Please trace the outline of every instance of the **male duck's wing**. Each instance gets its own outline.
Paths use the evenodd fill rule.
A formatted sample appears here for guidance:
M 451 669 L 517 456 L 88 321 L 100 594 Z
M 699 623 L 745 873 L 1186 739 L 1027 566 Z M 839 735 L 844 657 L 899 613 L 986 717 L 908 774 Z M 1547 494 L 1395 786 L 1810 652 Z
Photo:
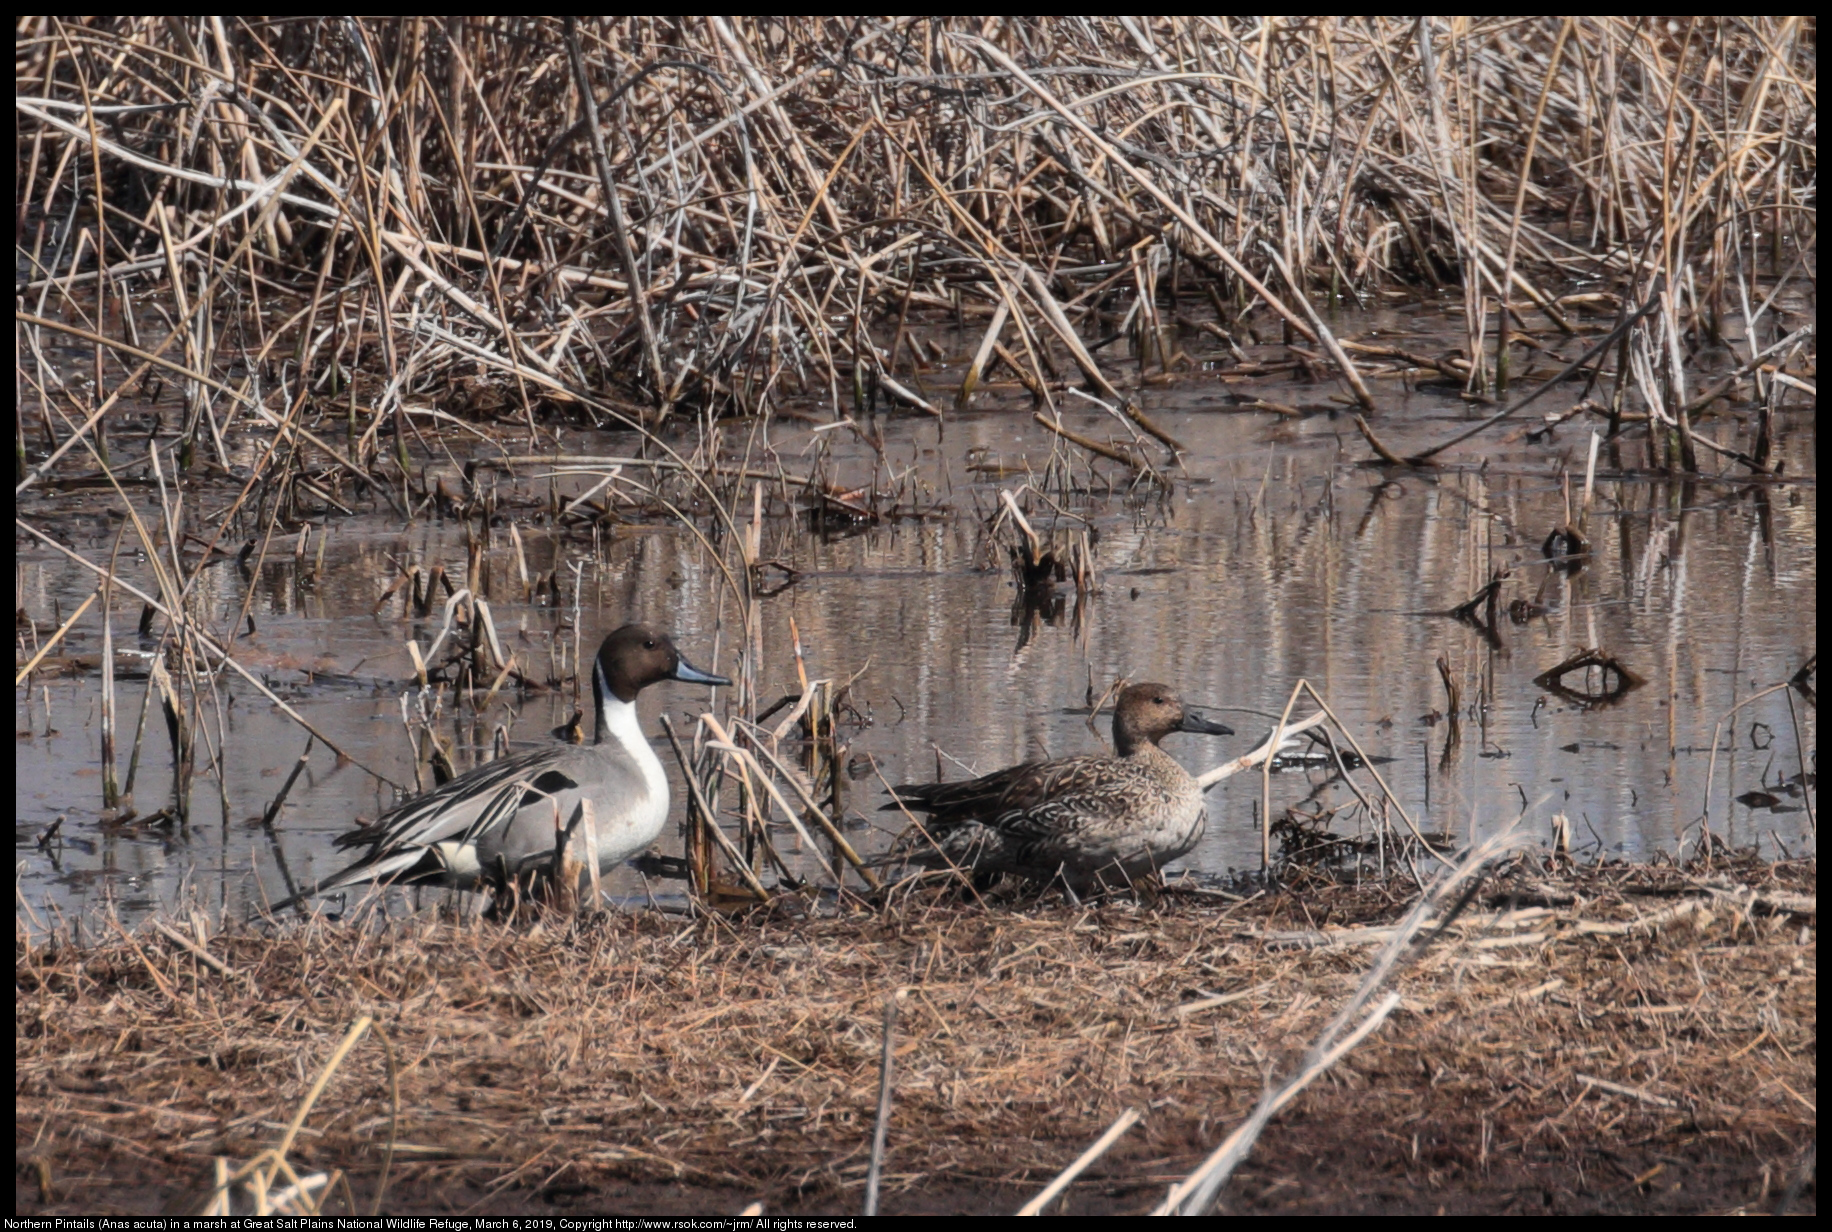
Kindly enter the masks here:
M 635 758 L 619 745 L 607 744 L 564 748 L 532 785 L 537 791 L 524 793 L 510 815 L 478 841 L 486 866 L 495 869 L 501 860 L 511 872 L 519 872 L 532 862 L 548 859 L 554 851 L 557 831 L 568 831 L 580 814 L 581 805 L 589 800 L 600 860 L 621 860 L 630 846 L 645 846 L 654 835 L 632 839 L 632 829 L 651 803 L 649 784 Z
M 490 839 L 508 829 L 519 813 L 577 788 L 577 773 L 555 759 L 574 750 L 565 746 L 554 746 L 499 759 L 482 765 L 400 805 L 369 824 L 337 837 L 336 847 L 369 849 L 364 858 L 320 885 L 320 890 L 391 877 L 408 882 L 443 876 L 451 868 L 451 853 L 461 849 L 484 850 L 497 846 Z

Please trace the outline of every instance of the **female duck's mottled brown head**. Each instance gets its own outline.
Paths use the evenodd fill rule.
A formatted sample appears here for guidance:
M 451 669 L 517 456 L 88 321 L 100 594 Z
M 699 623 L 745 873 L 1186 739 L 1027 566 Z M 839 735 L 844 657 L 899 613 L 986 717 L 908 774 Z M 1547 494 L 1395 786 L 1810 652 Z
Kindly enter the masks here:
M 1128 756 L 1147 744 L 1156 745 L 1167 734 L 1177 731 L 1222 735 L 1234 734 L 1231 728 L 1205 718 L 1198 712 L 1188 709 L 1171 686 L 1150 682 L 1132 685 L 1122 691 L 1115 708 L 1113 730 L 1116 750 L 1121 757 Z

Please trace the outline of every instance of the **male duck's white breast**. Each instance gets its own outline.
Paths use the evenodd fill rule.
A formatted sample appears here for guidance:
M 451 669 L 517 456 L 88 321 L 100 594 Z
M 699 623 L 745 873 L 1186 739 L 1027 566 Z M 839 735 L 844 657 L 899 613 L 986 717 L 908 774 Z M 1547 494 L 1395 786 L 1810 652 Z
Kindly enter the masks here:
M 661 834 L 669 813 L 670 791 L 665 770 L 643 733 L 634 704 L 614 701 L 605 707 L 606 736 L 624 755 L 615 759 L 605 791 L 593 797 L 593 810 L 598 840 L 600 869 L 605 871 L 641 852 Z

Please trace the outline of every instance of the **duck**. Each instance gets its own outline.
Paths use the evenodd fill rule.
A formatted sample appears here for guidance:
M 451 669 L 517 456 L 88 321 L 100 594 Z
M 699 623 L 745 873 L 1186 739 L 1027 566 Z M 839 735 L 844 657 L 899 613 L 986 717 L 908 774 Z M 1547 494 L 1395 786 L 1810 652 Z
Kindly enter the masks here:
M 470 890 L 503 888 L 525 872 L 550 864 L 556 853 L 556 830 L 568 840 L 584 819 L 588 802 L 601 873 L 646 849 L 662 831 L 670 809 L 670 791 L 664 768 L 641 729 L 635 700 L 644 688 L 665 681 L 729 687 L 731 680 L 691 666 L 665 632 L 633 622 L 605 636 L 591 667 L 596 733 L 593 743 L 557 743 L 487 762 L 405 802 L 333 842 L 340 849 L 365 849 L 355 862 L 278 907 L 343 888 L 364 884 L 441 885 Z
M 1207 823 L 1199 784 L 1158 743 L 1174 731 L 1230 736 L 1232 729 L 1189 708 L 1172 688 L 1159 682 L 1129 685 L 1118 697 L 1113 720 L 1115 757 L 1088 755 L 1024 763 L 969 781 L 894 786 L 889 809 L 902 808 L 929 815 L 898 837 L 886 862 L 962 869 L 983 883 L 992 874 L 1009 874 L 1035 881 L 1063 880 L 1071 890 L 1134 885 L 1195 847 Z

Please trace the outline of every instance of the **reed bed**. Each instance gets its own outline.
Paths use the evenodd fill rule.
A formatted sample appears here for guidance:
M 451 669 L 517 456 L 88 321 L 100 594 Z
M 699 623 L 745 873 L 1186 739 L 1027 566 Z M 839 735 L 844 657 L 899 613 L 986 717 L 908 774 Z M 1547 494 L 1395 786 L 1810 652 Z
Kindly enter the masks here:
M 18 259 L 16 473 L 21 537 L 96 574 L 106 609 L 136 601 L 169 660 L 155 687 L 180 769 L 175 814 L 186 817 L 194 767 L 220 757 L 224 669 L 293 714 L 234 653 L 247 613 L 216 628 L 195 613 L 201 570 L 229 555 L 255 570 L 279 551 L 321 561 L 326 528 L 363 507 L 476 521 L 468 561 L 408 566 L 384 597 L 445 621 L 436 641 L 412 647 L 417 684 L 458 686 L 468 701 L 576 684 L 576 644 L 538 665 L 504 652 L 487 605 L 500 595 L 564 607 L 568 578 L 530 569 L 496 481 L 537 474 L 552 488 L 543 519 L 585 538 L 630 518 L 667 518 L 699 536 L 723 573 L 718 622 L 740 649 L 734 712 L 752 722 L 777 699 L 757 695 L 755 599 L 786 578 L 762 547 L 762 523 L 790 508 L 861 521 L 926 515 L 936 502 L 884 460 L 879 413 L 945 417 L 988 396 L 1028 398 L 1053 451 L 1017 490 L 1033 517 L 1075 498 L 1173 483 L 1181 446 L 1131 396 L 1196 364 L 1177 338 L 1204 337 L 1241 374 L 1268 371 L 1241 343 L 1281 338 L 1284 368 L 1335 381 L 1379 459 L 1421 467 L 1576 375 L 1586 394 L 1557 416 L 1595 415 L 1610 439 L 1641 434 L 1653 466 L 1773 477 L 1775 409 L 1810 386 L 1814 330 L 1786 307 L 1814 277 L 1816 23 L 1811 18 L 690 18 L 22 18 L 16 22 Z M 1578 329 L 1585 312 L 1614 320 L 1562 374 L 1450 439 L 1402 457 L 1389 447 L 1365 376 L 1442 375 L 1479 403 L 1505 395 L 1515 352 Z M 1447 356 L 1334 336 L 1314 307 L 1441 291 L 1463 299 L 1465 345 Z M 832 474 L 823 448 L 792 470 L 770 448 L 776 416 L 820 419 L 877 447 L 880 466 L 864 483 Z M 76 551 L 54 529 L 69 488 L 112 489 L 126 517 L 108 560 Z M 1725 397 L 1752 408 L 1747 440 L 1726 445 L 1691 426 Z M 626 454 L 580 454 L 561 439 L 580 424 L 634 428 Z M 116 698 L 107 688 L 103 716 L 106 807 L 132 795 L 115 767 Z M 1082 595 L 1095 568 L 1087 543 L 1045 549 L 1026 526 L 1024 548 L 1063 559 Z M 968 342 L 949 355 L 921 327 L 950 321 Z M 123 549 L 155 563 L 138 586 L 115 568 Z M 1095 407 L 1111 417 L 1095 436 L 1063 418 Z M 1706 382 L 1692 355 L 1729 348 Z
M 1178 363 L 1162 304 L 1187 290 L 1212 297 L 1222 337 L 1259 319 L 1337 371 L 1363 410 L 1375 409 L 1355 365 L 1308 303 L 1361 298 L 1394 285 L 1462 288 L 1470 338 L 1460 363 L 1473 392 L 1507 388 L 1511 333 L 1572 323 L 1585 308 L 1659 301 L 1646 386 L 1671 414 L 1689 392 L 1670 349 L 1765 311 L 1754 277 L 1809 278 L 1816 171 L 1812 18 L 621 18 L 211 18 L 23 18 L 15 25 L 22 323 L 94 345 L 93 386 L 78 390 L 22 358 L 36 393 L 84 419 L 150 374 L 188 384 L 184 457 L 222 452 L 225 432 L 253 418 L 292 434 L 341 411 L 354 438 L 331 458 L 366 473 L 390 437 L 403 471 L 419 421 L 489 409 L 528 426 L 555 403 L 652 426 L 675 412 L 762 414 L 789 397 L 820 397 L 833 409 L 887 404 L 938 415 L 1004 364 L 1053 411 L 1069 374 L 1116 405 L 1125 402 L 1094 356 L 1113 337 L 1133 337 L 1141 371 Z M 985 322 L 983 340 L 949 394 L 915 388 L 911 313 Z M 150 293 L 171 304 L 163 341 L 141 336 L 131 307 Z M 1574 276 L 1595 284 L 1560 306 Z
M 40 1211 L 200 1207 L 221 1175 L 287 1138 L 297 1172 L 341 1170 L 366 1211 L 390 1154 L 388 1209 L 533 1209 L 673 1192 L 679 1210 L 762 1201 L 769 1212 L 858 1210 L 879 1097 L 884 998 L 902 989 L 882 1178 L 884 1209 L 1014 1209 L 1130 1108 L 1142 1117 L 1067 1193 L 1069 1210 L 1143 1210 L 1156 1204 L 1348 999 L 1410 900 L 1410 885 L 1316 877 L 1291 892 L 1170 891 L 1154 906 L 1028 898 L 989 907 L 947 893 L 821 920 L 621 915 L 510 930 L 420 918 L 360 929 L 321 922 L 217 931 L 200 916 L 106 932 L 98 941 L 16 939 L 16 1055 L 22 1203 Z M 1392 975 L 1393 1016 L 1277 1118 L 1223 1200 L 1229 1209 L 1630 1211 L 1810 1209 L 1816 1005 L 1815 863 L 1574 867 L 1524 854 L 1491 871 L 1460 914 L 1444 909 Z M 321 1077 L 354 1022 L 375 1026 Z M 316 1104 L 290 1134 L 304 1095 L 318 1088 Z

